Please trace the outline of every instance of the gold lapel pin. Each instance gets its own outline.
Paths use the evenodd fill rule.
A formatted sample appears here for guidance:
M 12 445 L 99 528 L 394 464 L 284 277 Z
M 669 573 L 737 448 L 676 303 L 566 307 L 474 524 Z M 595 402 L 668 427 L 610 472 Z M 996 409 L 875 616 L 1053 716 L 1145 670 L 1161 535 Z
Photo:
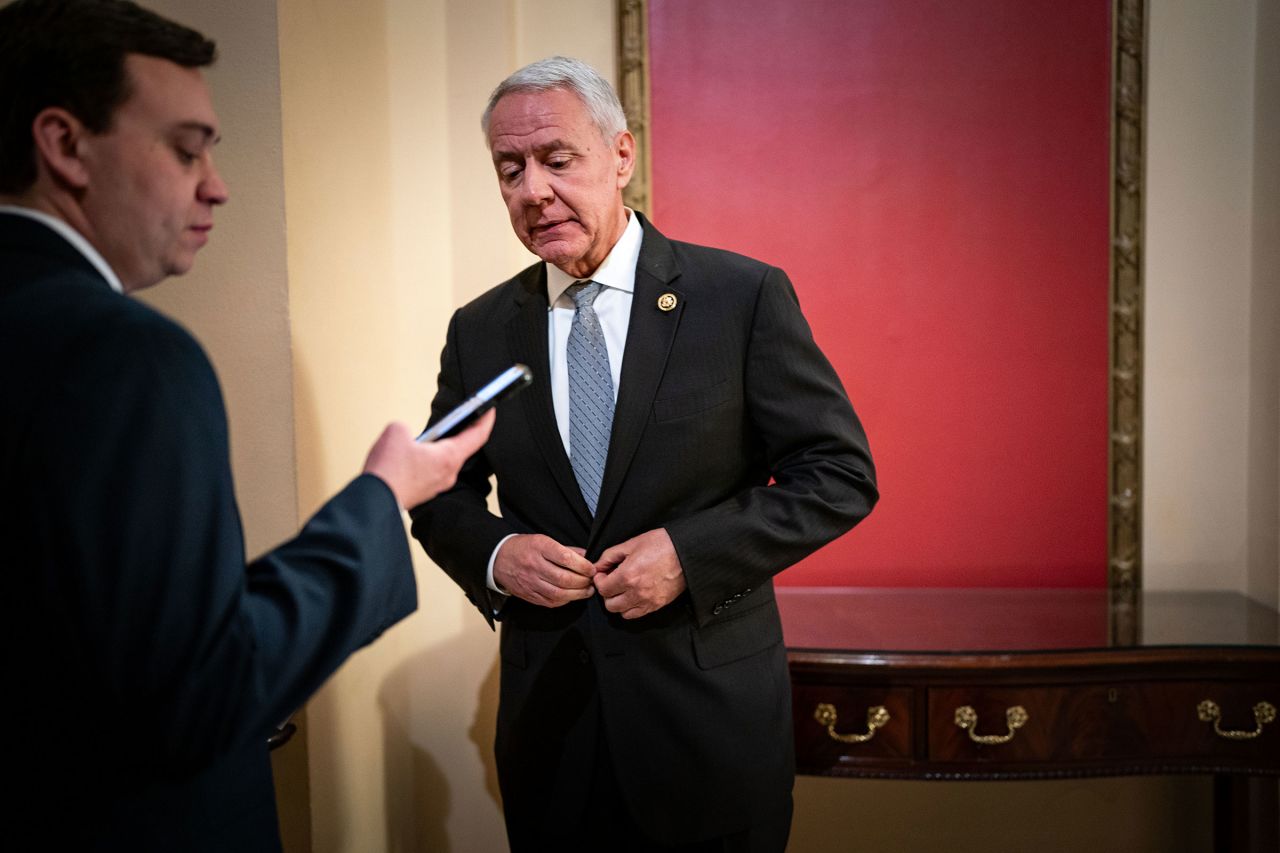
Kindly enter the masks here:
M 678 300 L 675 294 L 669 292 L 661 295 L 657 301 L 657 307 L 664 312 L 669 312 L 676 307 Z

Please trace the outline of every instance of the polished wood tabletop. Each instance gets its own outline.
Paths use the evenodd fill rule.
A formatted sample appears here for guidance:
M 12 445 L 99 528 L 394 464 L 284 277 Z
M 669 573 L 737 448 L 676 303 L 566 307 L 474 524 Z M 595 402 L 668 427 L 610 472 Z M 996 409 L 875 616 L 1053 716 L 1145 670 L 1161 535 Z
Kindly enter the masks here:
M 1149 591 L 1140 593 L 1134 618 L 1137 629 L 1130 638 L 1115 638 L 1110 593 L 1105 589 L 938 589 L 930 588 L 780 587 L 777 591 L 787 648 L 796 651 L 965 652 L 1040 652 L 1099 649 L 1117 646 L 1164 647 L 1275 647 L 1280 645 L 1280 613 L 1239 593 L 1215 591 Z

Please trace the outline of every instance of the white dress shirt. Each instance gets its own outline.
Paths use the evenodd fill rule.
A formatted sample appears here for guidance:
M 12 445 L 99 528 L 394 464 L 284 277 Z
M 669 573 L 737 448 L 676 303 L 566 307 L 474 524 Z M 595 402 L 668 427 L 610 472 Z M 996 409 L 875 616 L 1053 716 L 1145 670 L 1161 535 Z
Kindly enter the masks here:
M 121 294 L 125 292 L 121 283 L 112 269 L 92 245 L 78 232 L 62 220 L 41 211 L 26 207 L 10 205 L 0 205 L 0 213 L 7 213 L 25 217 L 41 223 L 52 229 L 66 240 L 84 256 L 106 280 L 113 290 Z
M 567 357 L 567 343 L 576 306 L 565 291 L 576 282 L 590 280 L 603 285 L 593 304 L 603 331 L 609 358 L 615 404 L 617 399 L 633 297 L 636 271 L 643 233 L 638 218 L 628 209 L 628 222 L 622 234 L 600 266 L 587 277 L 573 278 L 550 263 L 546 263 L 548 307 L 548 356 L 553 404 L 558 428 L 566 453 L 570 453 L 569 392 Z M 490 590 L 502 593 L 493 580 L 493 569 L 498 551 L 511 535 L 499 541 L 490 557 L 487 569 L 487 584 Z

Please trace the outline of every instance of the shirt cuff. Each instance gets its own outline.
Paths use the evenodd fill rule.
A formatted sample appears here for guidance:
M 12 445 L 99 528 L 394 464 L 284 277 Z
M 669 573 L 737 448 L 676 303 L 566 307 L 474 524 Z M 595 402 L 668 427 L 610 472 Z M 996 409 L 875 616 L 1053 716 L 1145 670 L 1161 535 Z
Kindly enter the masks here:
M 509 534 L 501 539 L 497 544 L 493 550 L 488 561 L 486 573 L 486 584 L 488 589 L 504 597 L 509 596 L 509 593 L 497 585 L 494 578 L 494 567 L 497 555 L 500 549 L 505 542 L 517 534 Z

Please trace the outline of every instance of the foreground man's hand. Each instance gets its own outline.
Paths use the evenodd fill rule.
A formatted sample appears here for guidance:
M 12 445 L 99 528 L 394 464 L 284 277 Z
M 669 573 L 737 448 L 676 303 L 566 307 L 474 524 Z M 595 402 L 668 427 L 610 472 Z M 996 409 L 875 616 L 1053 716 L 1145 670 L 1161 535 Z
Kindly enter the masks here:
M 682 593 L 687 586 L 682 567 L 667 531 L 660 528 L 642 534 L 606 550 L 596 562 L 595 587 L 604 598 L 606 609 L 631 619 L 649 614 L 667 605 Z
M 582 549 L 565 546 L 544 535 L 538 534 L 519 534 L 508 539 L 500 546 L 494 562 L 493 578 L 496 585 L 509 594 L 542 607 L 558 607 L 572 601 L 588 598 L 595 592 L 591 580 L 597 569 L 583 556 Z
M 454 436 L 431 442 L 417 443 L 413 433 L 402 423 L 389 424 L 370 450 L 363 471 L 380 477 L 388 485 L 402 508 L 411 508 L 420 505 L 453 486 L 463 463 L 487 441 L 495 419 L 495 412 L 489 411 L 471 426 Z

